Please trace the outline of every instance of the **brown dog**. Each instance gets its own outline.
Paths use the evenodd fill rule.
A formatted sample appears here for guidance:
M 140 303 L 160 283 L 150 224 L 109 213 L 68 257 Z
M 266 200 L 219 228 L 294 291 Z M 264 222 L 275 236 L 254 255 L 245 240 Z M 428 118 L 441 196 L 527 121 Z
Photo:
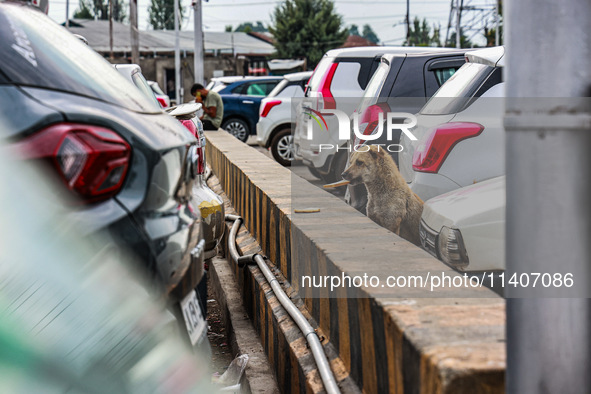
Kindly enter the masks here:
M 368 191 L 367 215 L 370 219 L 415 244 L 420 246 L 419 231 L 419 225 L 424 203 L 409 187 L 399 171 L 392 157 L 379 146 L 372 145 L 367 152 L 359 151 L 351 155 L 349 167 L 342 173 L 342 177 L 353 185 L 363 183 Z

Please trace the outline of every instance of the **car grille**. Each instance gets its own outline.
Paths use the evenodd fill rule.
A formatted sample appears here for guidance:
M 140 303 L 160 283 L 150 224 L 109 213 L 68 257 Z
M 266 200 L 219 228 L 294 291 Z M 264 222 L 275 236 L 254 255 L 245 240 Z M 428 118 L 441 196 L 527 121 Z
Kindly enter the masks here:
M 428 252 L 435 257 L 438 258 L 436 247 L 437 243 L 437 239 L 438 233 L 434 230 L 427 226 L 423 220 L 421 220 L 419 228 L 419 232 L 420 240 L 422 248 Z

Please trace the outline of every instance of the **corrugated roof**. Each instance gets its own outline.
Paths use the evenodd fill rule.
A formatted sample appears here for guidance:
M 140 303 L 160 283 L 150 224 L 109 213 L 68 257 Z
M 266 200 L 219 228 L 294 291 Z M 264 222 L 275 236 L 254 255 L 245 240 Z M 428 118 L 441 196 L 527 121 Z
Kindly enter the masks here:
M 204 32 L 204 46 L 206 52 L 219 51 L 226 53 L 232 53 L 233 49 L 235 54 L 252 54 L 269 55 L 275 51 L 272 45 L 242 32 Z M 72 19 L 69 29 L 72 33 L 84 36 L 88 41 L 90 46 L 98 52 L 109 53 L 109 20 L 92 20 Z M 175 31 L 161 30 L 139 31 L 139 43 L 141 52 L 169 52 L 174 51 Z M 118 52 L 131 52 L 131 41 L 130 26 L 117 22 L 113 22 L 113 51 Z M 180 50 L 192 53 L 194 49 L 193 31 L 180 31 Z

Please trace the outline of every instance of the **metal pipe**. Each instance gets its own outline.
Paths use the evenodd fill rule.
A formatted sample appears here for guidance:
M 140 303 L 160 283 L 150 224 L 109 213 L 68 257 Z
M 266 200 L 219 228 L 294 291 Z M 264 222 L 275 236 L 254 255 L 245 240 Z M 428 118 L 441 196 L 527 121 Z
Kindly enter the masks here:
M 340 393 L 340 390 L 333 374 L 319 338 L 316 332 L 305 317 L 295 305 L 283 290 L 277 279 L 268 266 L 261 255 L 257 254 L 246 256 L 240 256 L 237 250 L 235 239 L 237 232 L 242 220 L 239 216 L 227 214 L 225 220 L 234 220 L 233 225 L 228 238 L 228 248 L 234 261 L 238 262 L 240 258 L 253 258 L 261 271 L 270 285 L 278 300 L 301 330 L 309 345 L 318 368 L 324 386 L 327 393 L 332 394 Z

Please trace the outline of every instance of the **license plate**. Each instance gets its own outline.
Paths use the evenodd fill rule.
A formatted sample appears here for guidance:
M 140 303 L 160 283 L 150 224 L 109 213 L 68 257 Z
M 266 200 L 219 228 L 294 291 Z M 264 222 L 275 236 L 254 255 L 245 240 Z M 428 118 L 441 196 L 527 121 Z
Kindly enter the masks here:
M 195 345 L 202 335 L 206 327 L 206 322 L 201 311 L 196 293 L 193 289 L 180 303 L 189 338 L 190 336 L 191 345 Z

